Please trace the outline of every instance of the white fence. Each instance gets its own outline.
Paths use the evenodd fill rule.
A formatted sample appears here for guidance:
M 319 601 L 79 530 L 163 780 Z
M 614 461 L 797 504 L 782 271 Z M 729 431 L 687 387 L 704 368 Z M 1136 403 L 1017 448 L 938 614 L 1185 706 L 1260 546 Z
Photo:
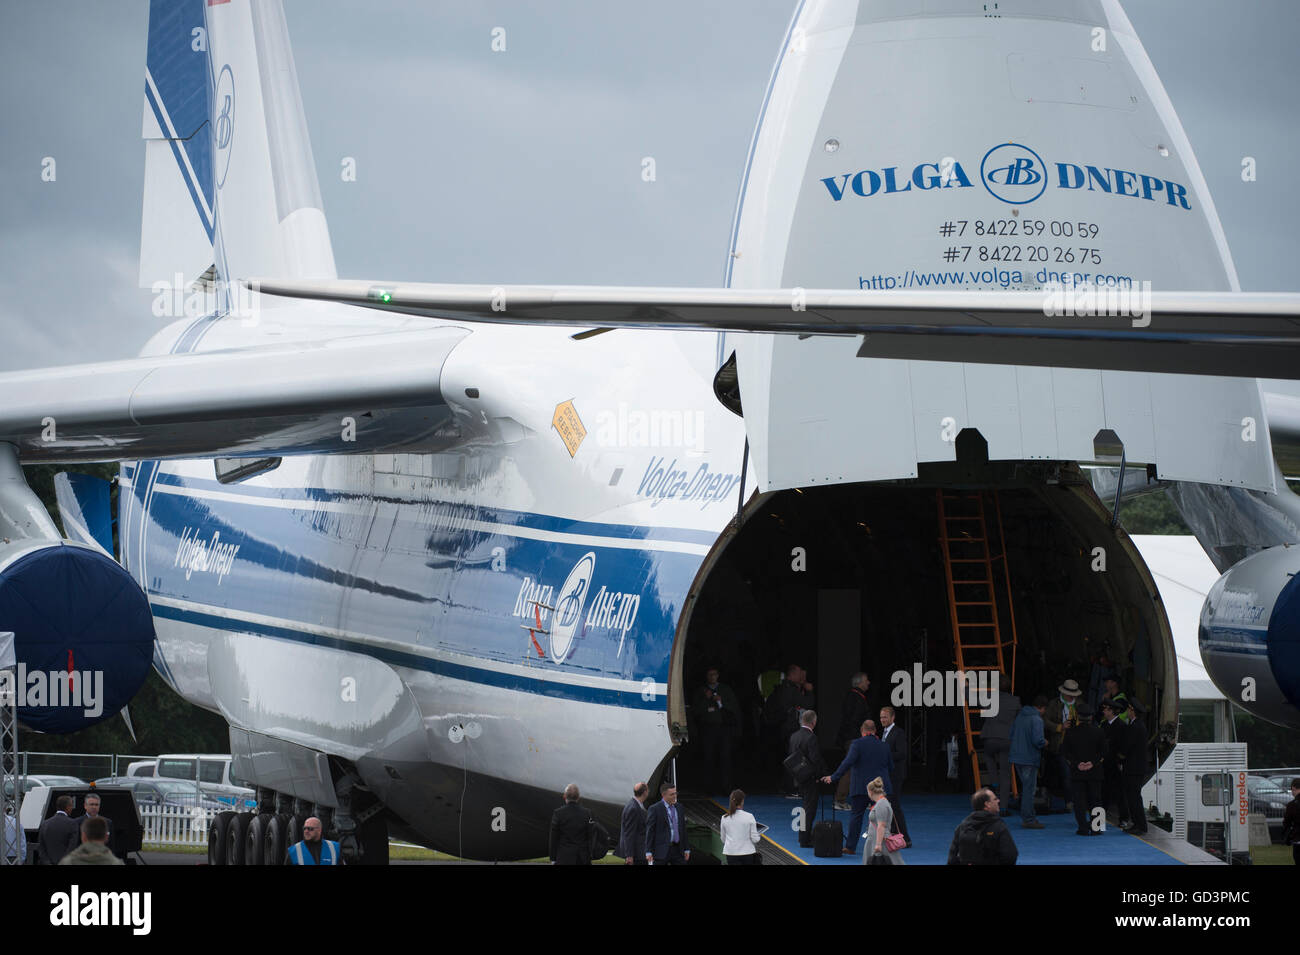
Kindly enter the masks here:
M 140 814 L 144 829 L 143 843 L 176 846 L 207 846 L 209 826 L 219 810 L 200 806 L 191 807 L 163 804 L 140 807 Z

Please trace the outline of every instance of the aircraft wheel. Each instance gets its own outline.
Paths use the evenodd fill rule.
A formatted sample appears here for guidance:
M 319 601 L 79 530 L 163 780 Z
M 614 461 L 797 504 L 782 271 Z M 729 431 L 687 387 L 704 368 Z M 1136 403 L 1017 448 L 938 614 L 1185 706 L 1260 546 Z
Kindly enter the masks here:
M 267 817 L 267 822 L 263 844 L 263 856 L 262 865 L 277 866 L 284 864 L 287 849 L 290 844 L 287 840 L 290 824 L 290 816 L 286 814 L 275 814 Z
M 255 815 L 250 812 L 239 812 L 232 816 L 228 829 L 226 865 L 245 865 L 245 855 L 246 839 L 249 826 Z
M 259 866 L 264 864 L 264 845 L 266 838 L 267 824 L 272 815 L 266 812 L 253 816 L 249 823 L 245 840 L 245 865 Z
M 227 852 L 229 832 L 231 820 L 236 814 L 232 811 L 224 811 L 217 814 L 213 819 L 209 827 L 208 844 L 208 861 L 209 865 L 223 866 L 227 864 Z

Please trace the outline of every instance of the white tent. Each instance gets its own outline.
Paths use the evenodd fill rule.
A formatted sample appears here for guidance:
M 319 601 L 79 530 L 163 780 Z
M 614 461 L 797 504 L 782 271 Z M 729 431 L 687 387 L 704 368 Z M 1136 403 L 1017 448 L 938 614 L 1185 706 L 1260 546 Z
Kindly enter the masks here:
M 1210 588 L 1220 575 L 1194 537 L 1178 535 L 1134 535 L 1132 539 L 1154 577 L 1170 623 L 1176 650 L 1179 679 L 1179 696 L 1182 701 L 1219 701 L 1225 699 L 1210 680 L 1201 659 L 1198 642 L 1199 619 L 1203 603 Z

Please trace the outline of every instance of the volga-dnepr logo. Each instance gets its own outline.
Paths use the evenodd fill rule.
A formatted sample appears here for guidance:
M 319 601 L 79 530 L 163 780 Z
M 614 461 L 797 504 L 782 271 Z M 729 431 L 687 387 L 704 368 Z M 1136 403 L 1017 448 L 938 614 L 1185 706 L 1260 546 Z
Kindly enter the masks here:
M 981 163 L 981 179 L 991 195 L 1004 202 L 1017 205 L 1027 204 L 1042 195 L 1047 183 L 1046 165 L 1037 153 L 1025 146 L 1015 143 L 1005 143 L 989 149 Z
M 595 552 L 588 552 L 576 564 L 561 588 L 556 604 L 551 633 L 552 659 L 559 664 L 567 657 L 580 621 L 595 568 Z
M 1023 144 L 1006 141 L 989 149 L 980 161 L 978 177 L 973 179 L 960 159 L 949 156 L 911 166 L 887 166 L 865 169 L 820 179 L 830 199 L 836 203 L 851 197 L 870 198 L 876 196 L 947 189 L 970 189 L 979 181 L 991 196 L 1002 202 L 1019 206 L 1034 202 L 1051 187 L 1058 190 L 1070 190 L 1147 200 L 1187 210 L 1191 208 L 1184 185 L 1151 175 L 1107 166 L 1057 161 L 1049 165 L 1037 151 Z
M 213 145 L 215 156 L 216 185 L 218 189 L 223 187 L 229 165 L 233 141 L 235 96 L 233 72 L 227 63 L 221 70 L 215 89 L 213 104 Z

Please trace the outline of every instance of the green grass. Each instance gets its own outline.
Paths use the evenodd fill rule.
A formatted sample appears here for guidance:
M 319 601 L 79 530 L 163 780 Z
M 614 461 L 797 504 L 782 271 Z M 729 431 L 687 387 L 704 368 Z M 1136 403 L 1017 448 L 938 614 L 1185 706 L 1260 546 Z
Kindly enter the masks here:
M 141 851 L 206 856 L 207 854 L 207 845 L 195 846 L 173 845 L 144 842 Z
M 1290 845 L 1253 846 L 1250 851 L 1253 865 L 1288 866 L 1293 866 L 1294 862 Z

